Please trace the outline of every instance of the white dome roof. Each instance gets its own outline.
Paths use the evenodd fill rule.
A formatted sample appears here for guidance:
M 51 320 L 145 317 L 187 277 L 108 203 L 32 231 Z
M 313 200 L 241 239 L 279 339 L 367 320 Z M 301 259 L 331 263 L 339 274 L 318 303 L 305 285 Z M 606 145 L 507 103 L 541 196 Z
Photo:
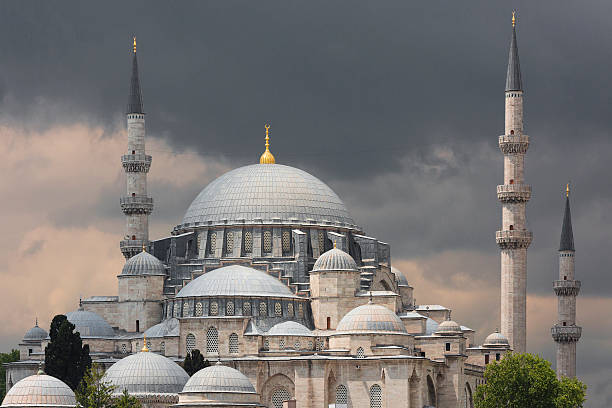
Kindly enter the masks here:
M 115 333 L 111 326 L 100 316 L 96 313 L 80 309 L 66 314 L 68 321 L 75 325 L 75 331 L 80 333 L 80 337 L 114 337 Z
M 435 334 L 442 335 L 454 335 L 461 334 L 463 333 L 459 324 L 454 321 L 450 320 L 448 320 L 441 322 L 438 326 L 436 332 L 435 330 Z
M 357 271 L 358 268 L 356 263 L 352 257 L 347 253 L 337 248 L 332 248 L 319 256 L 314 265 L 313 271 L 334 270 L 352 270 Z
M 268 336 L 313 336 L 312 331 L 303 325 L 297 322 L 291 321 L 286 321 L 275 325 L 265 334 Z
M 390 332 L 398 334 L 406 334 L 407 332 L 404 325 L 399 317 L 392 311 L 385 306 L 368 303 L 368 304 L 360 306 L 350 311 L 342 318 L 337 327 L 336 332 L 358 333 L 379 332 Z
M 340 198 L 324 183 L 315 177 L 299 169 L 279 164 L 255 164 L 238 168 L 224 174 L 213 181 L 201 191 L 189 207 L 178 230 L 199 225 L 224 225 L 228 223 L 269 223 L 281 221 L 296 221 L 302 223 L 330 223 L 337 226 L 356 228 L 354 222 Z
M 122 270 L 121 275 L 166 275 L 164 264 L 157 258 L 153 255 L 145 251 L 142 251 L 127 260 Z
M 41 328 L 40 328 L 37 323 L 36 325 L 27 331 L 23 338 L 23 340 L 41 340 L 47 338 L 48 334 L 45 330 Z
M 45 374 L 40 371 L 35 375 L 29 376 L 17 382 L 7 393 L 2 403 L 1 407 L 76 407 L 76 402 L 75 395 L 68 385 L 56 378 Z
M 191 377 L 183 389 L 183 393 L 214 393 L 218 392 L 227 393 L 247 393 L 252 394 L 256 393 L 255 389 L 249 379 L 238 370 L 217 363 L 213 365 L 200 370 Z
M 113 364 L 105 373 L 103 379 L 116 387 L 114 393 L 118 394 L 122 393 L 126 389 L 130 395 L 155 394 L 178 394 L 190 378 L 183 368 L 173 361 L 163 356 L 150 352 L 140 352 L 126 357 Z
M 167 336 L 179 336 L 179 322 L 177 318 L 170 318 L 159 323 L 151 327 L 144 332 L 144 336 L 148 338 L 159 338 Z
M 497 331 L 493 333 L 492 333 L 488 336 L 486 338 L 483 344 L 484 347 L 509 347 L 509 342 L 507 338 L 502 334 Z
M 252 268 L 239 265 L 230 265 L 225 267 L 219 268 L 203 274 L 183 287 L 176 296 L 176 298 L 189 297 L 207 297 L 230 296 L 276 297 L 296 297 L 287 286 L 280 281 L 265 272 Z

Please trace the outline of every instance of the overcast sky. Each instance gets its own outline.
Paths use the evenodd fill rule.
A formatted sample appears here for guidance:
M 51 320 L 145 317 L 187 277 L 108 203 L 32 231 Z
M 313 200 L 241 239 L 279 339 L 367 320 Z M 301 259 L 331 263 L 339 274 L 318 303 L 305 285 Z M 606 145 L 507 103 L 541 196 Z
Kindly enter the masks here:
M 122 260 L 118 247 L 124 220 L 117 202 L 125 186 L 119 156 L 125 148 L 124 110 L 128 97 L 132 34 L 138 37 L 138 55 L 147 121 L 148 151 L 154 156 L 149 188 L 157 206 L 151 218 L 151 239 L 168 235 L 197 193 L 212 179 L 231 168 L 256 162 L 263 148 L 264 123 L 271 123 L 271 149 L 280 163 L 303 168 L 326 182 L 342 197 L 354 218 L 367 233 L 391 244 L 393 260 L 414 284 L 418 303 L 443 303 L 454 309 L 453 318 L 479 330 L 479 340 L 499 324 L 499 255 L 493 236 L 502 219 L 494 188 L 502 182 L 502 156 L 496 144 L 504 124 L 504 86 L 513 7 L 518 9 L 517 33 L 525 93 L 525 131 L 532 139 L 526 159 L 526 181 L 533 185 L 533 197 L 527 208 L 528 225 L 535 235 L 528 257 L 529 349 L 553 360 L 554 348 L 549 329 L 557 315 L 551 284 L 556 275 L 565 183 L 572 182 L 572 212 L 577 253 L 577 277 L 583 281 L 577 312 L 585 333 L 578 347 L 578 373 L 590 384 L 590 406 L 612 405 L 612 336 L 610 263 L 612 190 L 610 186 L 612 110 L 612 1 L 427 1 L 226 1 L 210 2 L 1 2 L 0 7 L 0 155 L 3 236 L 0 240 L 0 276 L 4 282 L 0 300 L 6 324 L 0 330 L 0 345 L 6 350 L 16 344 L 38 314 L 42 324 L 76 306 L 79 295 L 113 294 Z

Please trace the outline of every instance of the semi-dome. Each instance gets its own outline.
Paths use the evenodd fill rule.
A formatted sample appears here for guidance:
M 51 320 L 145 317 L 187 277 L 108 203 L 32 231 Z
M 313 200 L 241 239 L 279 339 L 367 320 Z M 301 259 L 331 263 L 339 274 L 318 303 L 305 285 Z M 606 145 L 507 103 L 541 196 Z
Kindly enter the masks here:
M 459 324 L 452 320 L 447 320 L 440 323 L 437 328 L 434 334 L 443 335 L 457 335 L 463 333 Z
M 297 322 L 291 321 L 275 324 L 266 334 L 268 336 L 313 336 L 312 331 L 303 325 Z
M 163 321 L 151 327 L 144 332 L 144 336 L 148 338 L 159 338 L 169 336 L 179 336 L 179 322 L 177 318 L 171 318 Z
M 345 333 L 365 333 L 380 332 L 400 334 L 407 334 L 406 328 L 399 317 L 392 311 L 385 306 L 368 303 L 368 304 L 360 306 L 350 311 L 341 319 L 335 331 Z
M 347 253 L 335 247 L 319 256 L 314 265 L 313 271 L 338 270 L 352 270 L 356 271 L 358 268 L 354 259 Z
M 114 337 L 115 333 L 111 326 L 100 316 L 93 312 L 92 312 L 80 309 L 66 314 L 68 321 L 75 325 L 75 332 L 79 332 L 81 337 Z
M 105 373 L 103 379 L 116 387 L 114 392 L 119 395 L 126 389 L 130 395 L 159 394 L 178 394 L 183 388 L 189 379 L 189 375 L 175 362 L 163 356 L 151 352 L 143 351 L 126 357 L 113 364 Z
M 239 265 L 229 265 L 203 274 L 183 287 L 176 296 L 176 298 L 193 297 L 243 296 L 258 297 L 296 297 L 287 286 L 279 280 L 264 272 L 256 269 Z
M 486 338 L 483 344 L 484 347 L 509 347 L 509 342 L 507 338 L 502 334 L 497 331 L 493 333 L 492 333 L 488 336 Z
M 218 363 L 200 370 L 193 375 L 186 384 L 183 389 L 183 393 L 244 393 L 255 394 L 256 392 L 254 387 L 248 378 L 238 370 Z
M 391 272 L 395 275 L 398 286 L 403 286 L 408 287 L 410 286 L 407 279 L 403 273 L 398 269 L 392 266 L 391 268 Z
M 36 325 L 27 331 L 22 340 L 38 341 L 47 338 L 48 334 L 46 331 L 38 326 L 37 322 Z
M 121 276 L 130 275 L 165 275 L 166 273 L 164 265 L 160 260 L 153 255 L 145 251 L 143 251 L 127 260 L 122 270 Z
M 1 407 L 55 407 L 59 408 L 64 407 L 76 407 L 76 402 L 75 395 L 68 385 L 56 378 L 45 374 L 40 370 L 37 374 L 29 376 L 17 382 L 7 393 L 2 403 Z
M 333 225 L 351 228 L 357 228 L 342 200 L 322 181 L 302 170 L 288 166 L 276 164 L 254 164 L 235 169 L 217 178 L 202 190 L 190 205 L 181 223 L 176 229 L 180 230 L 200 225 L 225 225 L 234 223 L 259 224 L 284 222 L 303 223 L 329 223 Z

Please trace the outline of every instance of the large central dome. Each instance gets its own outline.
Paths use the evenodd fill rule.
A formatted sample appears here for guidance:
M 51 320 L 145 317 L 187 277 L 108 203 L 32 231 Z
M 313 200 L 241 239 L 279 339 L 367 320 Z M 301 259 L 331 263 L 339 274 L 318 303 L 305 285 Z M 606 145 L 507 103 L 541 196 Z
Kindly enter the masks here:
M 191 204 L 177 230 L 202 225 L 222 225 L 240 223 L 304 223 L 327 224 L 351 228 L 357 228 L 347 209 L 339 197 L 324 183 L 315 177 L 299 169 L 288 166 L 275 164 L 255 164 L 238 168 L 219 177 L 202 190 Z

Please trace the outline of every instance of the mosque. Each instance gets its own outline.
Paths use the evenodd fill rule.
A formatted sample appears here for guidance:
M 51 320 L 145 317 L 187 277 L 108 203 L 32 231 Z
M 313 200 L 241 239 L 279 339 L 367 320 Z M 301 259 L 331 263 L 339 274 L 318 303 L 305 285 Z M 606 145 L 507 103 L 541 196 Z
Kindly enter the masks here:
M 121 160 L 127 179 L 126 195 L 119 200 L 126 219 L 126 232 L 119 246 L 127 261 L 118 275 L 118 295 L 83 298 L 77 310 L 65 314 L 90 348 L 92 359 L 106 370 L 104 378 L 120 393 L 125 389 L 148 407 L 394 407 L 473 407 L 473 392 L 483 380 L 484 367 L 514 349 L 524 350 L 525 318 L 522 310 L 526 251 L 532 236 L 525 228 L 524 208 L 532 189 L 522 183 L 522 165 L 529 138 L 522 133 L 522 87 L 514 22 L 506 87 L 506 130 L 499 142 L 505 158 L 505 183 L 497 189 L 504 208 L 503 227 L 496 238 L 502 254 L 502 331 L 489 334 L 481 345 L 475 343 L 475 331 L 451 320 L 451 309 L 438 304 L 418 305 L 413 298 L 413 288 L 403 273 L 392 266 L 390 245 L 366 234 L 350 214 L 343 202 L 325 183 L 305 171 L 277 163 L 269 144 L 269 125 L 266 129 L 266 145 L 258 163 L 231 170 L 206 186 L 191 203 L 182 220 L 165 239 L 148 240 L 148 221 L 154 202 L 147 194 L 147 175 L 153 160 L 145 151 L 145 120 L 134 39 L 133 66 L 127 114 L 128 148 Z M 38 370 L 50 337 L 37 325 L 26 333 L 20 345 L 20 361 L 7 365 L 7 395 L 1 407 L 49 406 L 66 407 L 75 405 L 74 394 L 64 383 Z M 190 377 L 179 364 L 195 348 L 213 364 Z M 553 328 L 561 342 L 576 325 L 570 320 Z M 573 251 L 573 239 L 565 238 L 564 252 Z M 520 289 L 507 292 L 503 285 L 512 284 Z M 558 286 L 571 286 L 567 279 Z

